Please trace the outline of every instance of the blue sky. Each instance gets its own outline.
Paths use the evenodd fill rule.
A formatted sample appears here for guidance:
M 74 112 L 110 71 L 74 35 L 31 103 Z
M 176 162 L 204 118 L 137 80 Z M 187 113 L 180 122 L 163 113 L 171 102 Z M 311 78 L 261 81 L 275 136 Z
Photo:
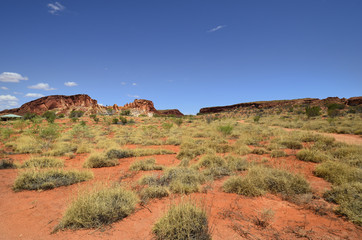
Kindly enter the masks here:
M 123 105 L 137 98 L 152 100 L 157 109 L 179 108 L 185 114 L 196 114 L 201 107 L 235 104 L 242 102 L 310 97 L 323 98 L 331 96 L 345 97 L 360 96 L 362 88 L 362 0 L 356 0 L 199 0 L 121 0 L 76 0 L 0 0 L 0 109 L 13 108 L 42 96 L 58 94 L 68 95 L 85 93 L 105 105 Z

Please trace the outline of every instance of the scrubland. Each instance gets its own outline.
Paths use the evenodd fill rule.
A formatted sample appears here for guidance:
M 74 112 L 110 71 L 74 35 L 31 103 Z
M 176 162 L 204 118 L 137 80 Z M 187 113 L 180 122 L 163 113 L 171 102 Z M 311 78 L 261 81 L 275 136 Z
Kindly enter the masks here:
M 334 140 L 333 136 L 314 132 L 345 133 L 358 137 L 362 133 L 361 116 L 358 109 L 354 112 L 345 110 L 331 116 L 318 115 L 311 117 L 289 108 L 279 112 L 265 111 L 233 112 L 209 115 L 176 117 L 143 117 L 121 116 L 121 121 L 115 121 L 119 116 L 97 116 L 74 119 L 63 118 L 50 122 L 38 117 L 28 120 L 1 122 L 0 188 L 1 232 L 5 239 L 14 239 L 20 236 L 27 239 L 82 239 L 156 239 L 357 239 L 361 237 L 362 212 L 362 146 Z M 297 130 L 287 131 L 282 128 L 292 128 Z

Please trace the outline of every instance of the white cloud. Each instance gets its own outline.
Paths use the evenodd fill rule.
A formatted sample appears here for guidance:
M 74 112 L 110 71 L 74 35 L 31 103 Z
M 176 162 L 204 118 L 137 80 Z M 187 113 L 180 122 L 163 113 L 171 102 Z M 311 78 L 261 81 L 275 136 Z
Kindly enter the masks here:
M 225 25 L 220 25 L 218 26 L 213 28 L 207 31 L 208 32 L 214 32 L 219 30 L 227 26 Z
M 3 90 L 8 90 L 8 88 L 3 86 L 1 87 L 0 88 Z
M 121 85 L 126 85 L 128 83 L 124 82 L 121 82 Z
M 21 75 L 21 74 L 10 72 L 4 72 L 0 74 L 0 82 L 10 82 L 17 83 L 21 80 L 28 80 L 28 78 Z
M 132 83 L 133 86 L 136 86 L 138 84 L 136 83 Z
M 129 94 L 126 96 L 133 98 L 139 98 L 141 97 L 137 95 L 133 95 Z
M 18 92 L 14 91 L 13 94 L 22 95 L 24 94 L 22 92 Z
M 65 82 L 64 85 L 69 87 L 73 87 L 79 85 L 75 82 Z
M 35 93 L 28 93 L 24 96 L 26 97 L 39 98 L 45 96 L 43 94 Z
M 47 5 L 49 9 L 49 12 L 54 15 L 56 15 L 60 12 L 64 11 L 65 9 L 65 7 L 61 4 L 58 2 L 54 2 L 56 3 L 50 3 Z
M 15 96 L 9 95 L 0 95 L 0 109 L 13 108 L 17 106 L 18 106 L 18 101 L 19 101 Z
M 55 88 L 51 88 L 48 83 L 38 83 L 38 84 L 30 86 L 27 88 L 33 89 L 37 89 L 49 91 L 51 90 L 55 90 Z
M 98 105 L 103 106 L 105 106 L 101 103 L 98 103 Z

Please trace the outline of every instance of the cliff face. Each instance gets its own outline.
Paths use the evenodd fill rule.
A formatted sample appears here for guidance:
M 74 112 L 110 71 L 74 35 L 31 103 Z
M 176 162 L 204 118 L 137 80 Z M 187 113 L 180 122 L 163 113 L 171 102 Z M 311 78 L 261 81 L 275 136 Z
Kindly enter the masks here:
M 85 94 L 79 94 L 77 95 L 66 96 L 64 95 L 53 95 L 40 98 L 29 102 L 24 104 L 19 108 L 12 109 L 8 110 L 4 110 L 0 112 L 1 114 L 6 113 L 10 113 L 22 115 L 26 113 L 35 113 L 40 115 L 49 110 L 57 111 L 57 114 L 63 113 L 66 114 L 73 110 L 81 110 L 87 113 L 93 113 L 102 108 L 97 103 L 97 101 L 91 98 Z
M 313 98 L 309 98 L 289 100 L 263 101 L 243 103 L 225 106 L 209 107 L 200 109 L 199 113 L 204 114 L 211 113 L 215 113 L 234 110 L 245 108 L 251 108 L 266 109 L 270 108 L 287 106 L 304 105 L 319 106 L 323 106 L 329 103 L 336 103 L 345 105 L 350 106 L 356 106 L 362 104 L 362 97 L 353 97 L 348 99 L 335 97 L 328 97 L 330 98 L 323 99 Z

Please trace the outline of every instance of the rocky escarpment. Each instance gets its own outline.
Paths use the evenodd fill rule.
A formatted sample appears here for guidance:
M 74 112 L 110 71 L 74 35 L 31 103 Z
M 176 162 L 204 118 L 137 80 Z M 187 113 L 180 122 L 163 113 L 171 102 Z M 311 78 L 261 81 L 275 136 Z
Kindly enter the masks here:
M 278 107 L 293 106 L 300 105 L 323 106 L 330 103 L 335 103 L 342 104 L 348 106 L 356 106 L 362 104 L 362 97 L 353 97 L 348 99 L 335 97 L 329 97 L 325 99 L 311 98 L 298 99 L 288 100 L 262 101 L 242 103 L 232 105 L 224 106 L 211 107 L 201 108 L 199 112 L 200 114 L 215 113 L 228 111 L 232 111 L 245 108 L 252 108 L 265 109 Z
M 14 114 L 23 115 L 27 113 L 34 113 L 40 115 L 49 110 L 54 111 L 58 114 L 63 114 L 68 115 L 71 111 L 76 110 L 82 111 L 86 114 L 108 114 L 111 108 L 113 114 L 121 112 L 123 110 L 130 110 L 132 115 L 137 116 L 143 114 L 150 116 L 154 114 L 165 115 L 173 114 L 179 116 L 184 115 L 176 109 L 172 110 L 168 110 L 159 112 L 154 106 L 153 102 L 149 100 L 141 99 L 135 99 L 133 102 L 125 104 L 124 106 L 119 106 L 116 104 L 110 107 L 100 106 L 97 101 L 85 94 L 79 94 L 77 95 L 66 96 L 64 95 L 53 95 L 40 98 L 29 102 L 24 104 L 18 108 L 4 110 L 0 112 L 0 114 L 7 114 L 11 113 Z
M 184 116 L 183 112 L 182 114 L 178 109 L 168 109 L 164 110 L 158 110 L 159 114 L 162 115 L 167 115 L 180 116 Z
M 13 109 L 5 110 L 1 111 L 0 114 L 9 113 L 23 115 L 27 113 L 33 113 L 41 115 L 45 112 L 50 110 L 54 111 L 58 114 L 68 114 L 73 110 L 80 110 L 86 113 L 96 113 L 102 107 L 97 104 L 97 100 L 92 99 L 88 95 L 84 94 L 78 94 L 76 95 L 67 96 L 63 95 L 53 95 L 44 97 L 25 103 L 21 107 Z

